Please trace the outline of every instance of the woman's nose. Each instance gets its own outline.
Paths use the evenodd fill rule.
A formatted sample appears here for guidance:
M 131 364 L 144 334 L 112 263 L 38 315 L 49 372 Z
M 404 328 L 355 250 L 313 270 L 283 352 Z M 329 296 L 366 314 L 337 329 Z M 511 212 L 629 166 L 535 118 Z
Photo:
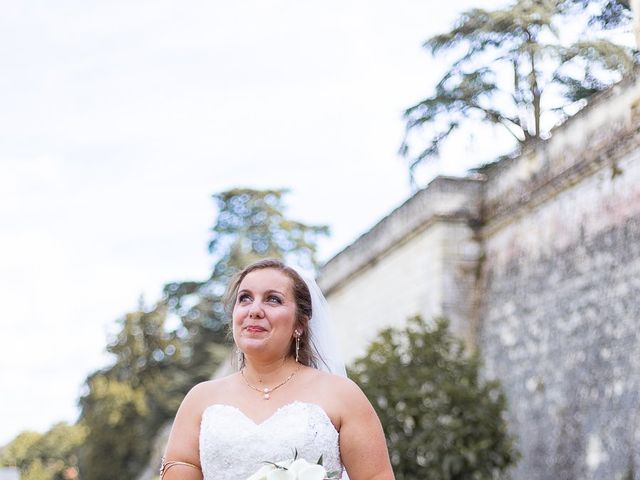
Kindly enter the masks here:
M 260 306 L 259 302 L 253 302 L 250 308 L 249 313 L 249 317 L 252 318 L 261 318 L 263 313 L 262 309 Z

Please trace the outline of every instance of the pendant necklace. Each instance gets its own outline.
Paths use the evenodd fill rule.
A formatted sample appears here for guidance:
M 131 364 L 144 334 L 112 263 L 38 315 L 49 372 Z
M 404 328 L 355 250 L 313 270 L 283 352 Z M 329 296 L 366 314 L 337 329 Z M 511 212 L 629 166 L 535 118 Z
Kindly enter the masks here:
M 271 393 L 284 385 L 292 379 L 296 373 L 299 367 L 291 373 L 284 381 L 272 388 L 267 387 L 259 388 L 251 384 L 246 377 L 244 373 L 244 367 L 240 371 L 243 379 L 247 386 L 259 392 L 263 395 L 263 400 L 269 400 Z

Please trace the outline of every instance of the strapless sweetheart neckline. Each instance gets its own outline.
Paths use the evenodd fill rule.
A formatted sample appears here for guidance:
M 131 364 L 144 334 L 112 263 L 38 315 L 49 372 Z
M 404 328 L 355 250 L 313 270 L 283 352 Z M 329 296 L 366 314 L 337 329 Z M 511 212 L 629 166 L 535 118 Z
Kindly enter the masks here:
M 212 404 L 206 407 L 203 413 L 203 417 L 209 409 L 218 408 L 227 408 L 235 411 L 256 427 L 261 427 L 281 414 L 290 408 L 300 405 L 305 405 L 311 408 L 317 409 L 328 421 L 338 433 L 338 431 L 325 410 L 318 404 L 312 402 L 298 401 L 297 400 L 278 407 L 276 410 L 261 421 L 257 421 L 248 415 L 238 407 L 229 404 L 219 403 Z
M 315 403 L 295 401 L 279 407 L 262 421 L 255 421 L 236 406 L 220 403 L 207 406 L 203 412 L 200 430 L 200 460 L 205 480 L 244 480 L 263 466 L 265 461 L 274 462 L 292 460 L 295 454 L 311 463 L 316 463 L 321 456 L 327 471 L 343 472 L 339 449 L 339 433 L 322 407 Z

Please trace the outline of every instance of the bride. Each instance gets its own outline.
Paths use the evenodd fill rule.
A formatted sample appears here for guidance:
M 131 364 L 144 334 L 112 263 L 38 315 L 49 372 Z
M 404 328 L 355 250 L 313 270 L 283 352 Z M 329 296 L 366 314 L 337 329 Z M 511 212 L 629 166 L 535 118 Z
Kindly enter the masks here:
M 239 358 L 239 371 L 226 377 L 198 384 L 186 395 L 177 413 L 165 453 L 161 475 L 162 480 L 245 480 L 269 462 L 287 462 L 297 457 L 314 464 L 320 459 L 331 478 L 348 478 L 352 480 L 394 480 L 382 428 L 373 408 L 358 386 L 347 378 L 330 336 L 324 298 L 313 280 L 306 282 L 296 271 L 277 260 L 267 259 L 250 264 L 233 279 L 228 290 L 229 305 L 232 309 L 232 331 Z

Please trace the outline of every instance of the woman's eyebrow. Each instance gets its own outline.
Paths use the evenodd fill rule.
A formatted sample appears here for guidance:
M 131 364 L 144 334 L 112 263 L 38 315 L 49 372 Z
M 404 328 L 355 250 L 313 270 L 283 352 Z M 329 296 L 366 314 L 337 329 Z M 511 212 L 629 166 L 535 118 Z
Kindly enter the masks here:
M 276 293 L 284 296 L 284 293 L 276 289 L 269 289 L 264 292 L 268 294 L 271 293 Z
M 266 291 L 265 289 L 265 294 L 270 294 L 275 293 L 279 294 L 283 296 L 285 295 L 282 291 L 275 289 L 267 289 Z M 248 289 L 244 288 L 240 290 L 236 293 L 239 295 L 243 293 L 252 293 L 252 291 Z

